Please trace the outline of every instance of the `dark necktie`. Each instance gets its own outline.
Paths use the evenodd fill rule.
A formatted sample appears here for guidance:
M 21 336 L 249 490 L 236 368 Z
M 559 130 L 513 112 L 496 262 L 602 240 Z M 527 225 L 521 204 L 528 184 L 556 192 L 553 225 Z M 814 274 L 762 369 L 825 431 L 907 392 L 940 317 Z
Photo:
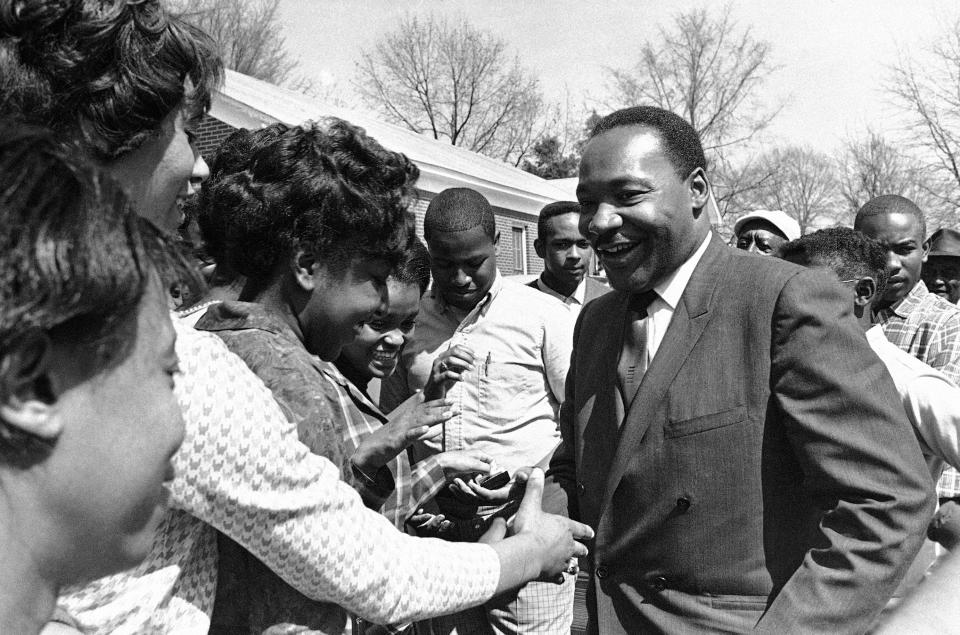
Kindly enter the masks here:
M 633 295 L 629 298 L 627 306 L 628 310 L 623 335 L 623 343 L 618 368 L 618 382 L 624 407 L 628 409 L 646 370 L 646 339 L 647 313 L 649 305 L 658 297 L 654 290 L 649 290 L 643 293 Z

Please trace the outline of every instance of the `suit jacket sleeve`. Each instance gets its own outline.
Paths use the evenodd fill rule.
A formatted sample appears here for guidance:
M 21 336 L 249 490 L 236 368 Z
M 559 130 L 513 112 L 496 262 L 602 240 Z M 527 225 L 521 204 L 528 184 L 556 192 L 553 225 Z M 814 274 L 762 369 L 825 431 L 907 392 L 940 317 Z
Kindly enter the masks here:
M 933 485 L 889 374 L 850 315 L 850 303 L 837 285 L 806 270 L 790 278 L 781 291 L 773 317 L 771 351 L 771 408 L 779 409 L 786 436 L 801 469 L 806 487 L 826 510 L 803 562 L 782 588 L 757 627 L 764 632 L 865 632 L 895 589 L 920 546 L 934 506 Z

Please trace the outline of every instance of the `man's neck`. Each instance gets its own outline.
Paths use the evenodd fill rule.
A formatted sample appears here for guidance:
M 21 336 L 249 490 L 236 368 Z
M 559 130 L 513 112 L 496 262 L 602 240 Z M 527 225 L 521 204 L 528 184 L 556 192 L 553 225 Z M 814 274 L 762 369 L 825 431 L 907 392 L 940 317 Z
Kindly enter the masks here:
M 572 283 L 561 280 L 545 269 L 541 275 L 542 282 L 553 291 L 563 296 L 568 297 L 574 293 L 582 280 Z

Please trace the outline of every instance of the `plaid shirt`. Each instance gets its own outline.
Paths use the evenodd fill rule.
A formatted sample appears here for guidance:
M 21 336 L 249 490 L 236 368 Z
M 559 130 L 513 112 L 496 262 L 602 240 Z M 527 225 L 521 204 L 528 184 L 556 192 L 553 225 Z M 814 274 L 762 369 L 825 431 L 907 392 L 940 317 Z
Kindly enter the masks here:
M 356 450 L 362 440 L 390 421 L 409 412 L 409 408 L 413 407 L 423 401 L 422 392 L 415 395 L 388 416 L 384 415 L 370 400 L 331 363 L 316 360 L 318 369 L 328 381 L 318 387 L 325 392 L 330 401 L 339 404 L 339 418 L 343 423 L 344 445 L 351 454 Z M 405 523 L 422 505 L 433 498 L 445 484 L 444 470 L 436 456 L 429 456 L 412 466 L 405 451 L 389 464 L 395 480 L 395 490 L 380 509 L 401 531 L 405 530 Z
M 336 603 L 349 611 L 380 623 L 408 621 L 457 610 L 487 601 L 495 590 L 500 573 L 497 554 L 486 545 L 460 544 L 410 537 L 396 531 L 385 518 L 363 507 L 356 492 L 341 482 L 339 469 L 298 442 L 296 428 L 286 420 L 264 384 L 215 336 L 196 331 L 175 321 L 181 372 L 176 379 L 176 395 L 186 422 L 186 438 L 174 461 L 177 476 L 171 488 L 173 506 L 159 526 L 149 555 L 139 567 L 62 593 L 59 604 L 89 633 L 207 633 L 218 579 L 217 530 L 230 537 L 308 596 Z
M 882 310 L 876 314 L 876 322 L 881 324 L 885 335 L 890 342 L 946 375 L 955 384 L 960 386 L 960 308 L 929 292 L 922 281 L 917 283 L 906 297 L 894 307 Z M 937 486 L 939 497 L 951 497 L 960 496 L 960 473 L 949 466 L 942 474 Z

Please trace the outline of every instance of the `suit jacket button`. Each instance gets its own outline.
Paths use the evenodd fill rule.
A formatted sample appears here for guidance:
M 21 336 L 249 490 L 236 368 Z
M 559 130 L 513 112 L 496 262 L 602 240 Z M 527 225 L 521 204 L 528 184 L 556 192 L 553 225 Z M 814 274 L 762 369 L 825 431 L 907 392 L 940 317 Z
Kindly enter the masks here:
M 598 565 L 595 570 L 595 574 L 597 578 L 602 579 L 606 578 L 609 572 L 607 567 L 603 565 Z
M 684 513 L 690 508 L 691 502 L 687 497 L 679 497 L 676 502 L 676 508 L 680 513 Z
M 581 482 L 577 482 L 576 488 L 578 493 L 578 494 L 583 495 L 585 492 L 585 485 Z
M 650 582 L 650 588 L 654 591 L 659 592 L 664 590 L 667 585 L 667 581 L 665 577 L 661 576 L 657 576 L 652 578 Z

